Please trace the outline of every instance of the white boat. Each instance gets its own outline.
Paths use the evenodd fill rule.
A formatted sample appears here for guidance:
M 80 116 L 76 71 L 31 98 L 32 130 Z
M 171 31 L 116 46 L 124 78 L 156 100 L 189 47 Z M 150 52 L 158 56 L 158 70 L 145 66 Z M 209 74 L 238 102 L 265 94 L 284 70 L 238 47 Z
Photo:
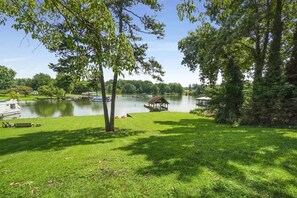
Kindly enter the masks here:
M 94 102 L 102 102 L 103 100 L 103 98 L 101 97 L 93 97 L 92 100 Z M 108 95 L 106 98 L 106 99 L 108 103 L 111 99 Z
M 17 100 L 13 99 L 6 101 L 4 100 L 0 100 L 0 117 L 8 116 L 16 114 L 20 114 L 21 112 L 21 107 L 17 104 Z

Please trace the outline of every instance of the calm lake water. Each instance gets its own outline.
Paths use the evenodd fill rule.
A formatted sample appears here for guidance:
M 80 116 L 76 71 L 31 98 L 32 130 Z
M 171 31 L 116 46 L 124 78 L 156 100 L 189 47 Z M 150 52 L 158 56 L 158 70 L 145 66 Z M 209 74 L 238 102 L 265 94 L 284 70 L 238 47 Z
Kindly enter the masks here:
M 98 115 L 103 114 L 103 107 L 101 102 L 94 102 L 86 100 L 67 101 L 47 100 L 36 101 L 20 102 L 19 104 L 21 107 L 21 113 L 20 118 L 48 117 L 78 116 L 87 115 Z M 122 116 L 128 113 L 149 112 L 149 110 L 144 107 L 144 104 L 148 102 L 151 97 L 147 96 L 118 96 L 116 99 L 116 109 L 115 116 Z M 170 103 L 169 106 L 169 111 L 176 112 L 188 112 L 195 108 L 195 98 L 190 96 L 165 96 L 166 100 Z M 110 106 L 110 101 L 107 105 Z

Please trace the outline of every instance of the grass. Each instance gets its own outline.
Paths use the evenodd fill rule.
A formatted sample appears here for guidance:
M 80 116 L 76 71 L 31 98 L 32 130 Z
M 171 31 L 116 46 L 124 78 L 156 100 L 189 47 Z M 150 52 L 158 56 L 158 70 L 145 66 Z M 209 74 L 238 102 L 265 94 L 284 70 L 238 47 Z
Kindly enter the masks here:
M 24 95 L 20 94 L 18 100 L 25 101 L 33 101 L 38 99 L 47 98 L 49 97 L 42 95 L 29 95 L 25 97 Z M 10 96 L 8 95 L 0 95 L 0 100 L 9 100 L 10 98 Z
M 97 116 L 25 119 L 10 121 L 42 123 L 42 127 L 30 128 L 0 128 L 0 197 L 297 197 L 297 130 L 243 127 L 234 128 L 224 125 L 213 124 L 212 120 L 185 113 L 177 113 L 163 112 L 161 113 L 146 113 L 132 114 L 133 118 L 116 119 L 117 132 L 111 133 L 105 133 L 103 127 L 103 116 Z

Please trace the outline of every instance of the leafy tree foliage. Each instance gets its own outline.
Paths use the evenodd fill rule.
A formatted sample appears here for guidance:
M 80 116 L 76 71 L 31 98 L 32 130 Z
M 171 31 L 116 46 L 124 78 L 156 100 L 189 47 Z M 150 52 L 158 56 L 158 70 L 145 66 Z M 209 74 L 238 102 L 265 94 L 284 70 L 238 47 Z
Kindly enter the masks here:
M 198 84 L 191 84 L 193 85 L 189 85 L 188 89 L 189 91 L 189 95 L 197 96 L 201 95 L 205 93 L 205 86 Z
M 53 80 L 50 75 L 42 73 L 39 73 L 34 75 L 31 81 L 31 86 L 33 89 L 34 90 L 38 90 L 39 87 L 46 85 L 50 86 L 53 82 Z
M 240 117 L 241 112 L 240 111 L 242 107 L 243 101 L 243 76 L 242 74 L 239 66 L 235 61 L 233 57 L 228 57 L 228 61 L 224 74 L 224 81 L 222 84 L 222 99 L 217 101 L 219 101 L 219 105 L 221 106 L 217 108 L 218 112 L 216 116 L 216 120 L 217 122 L 228 123 L 232 124 L 237 122 Z
M 49 49 L 60 57 L 58 64 L 51 64 L 50 67 L 61 73 L 70 73 L 82 79 L 90 78 L 97 79 L 100 83 L 103 100 L 103 105 L 105 120 L 106 131 L 114 131 L 114 119 L 115 99 L 118 75 L 122 75 L 123 71 L 134 72 L 138 72 L 142 70 L 155 78 L 159 78 L 159 74 L 163 74 L 162 68 L 160 64 L 152 58 L 146 59 L 146 45 L 138 45 L 133 41 L 139 41 L 141 37 L 137 37 L 135 33 L 143 33 L 154 34 L 161 38 L 164 35 L 163 24 L 159 23 L 152 17 L 146 14 L 142 16 L 135 13 L 130 9 L 138 3 L 148 7 L 155 11 L 159 11 L 162 7 L 155 1 L 127 1 L 122 0 L 94 1 L 89 0 L 79 1 L 72 1 L 68 0 L 64 1 L 52 0 L 42 2 L 13 0 L 1 2 L 0 11 L 14 18 L 17 22 L 14 27 L 32 33 L 32 37 L 38 39 Z M 106 94 L 103 68 L 108 68 L 114 72 L 114 76 L 112 90 L 111 112 L 109 117 L 106 101 Z M 118 22 L 119 29 L 116 31 L 114 21 L 112 17 Z M 138 22 L 132 23 L 133 19 L 139 19 Z M 107 6 L 112 11 L 112 15 L 106 7 Z M 139 23 L 144 27 L 140 28 Z
M 292 47 L 290 51 L 291 52 L 291 56 L 289 61 L 288 62 L 286 66 L 286 74 L 287 80 L 289 83 L 294 85 L 297 86 L 297 22 L 295 22 L 295 28 L 292 40 Z
M 122 88 L 122 94 L 135 94 L 136 92 L 136 88 L 133 84 L 127 83 L 126 82 Z
M 171 91 L 166 93 L 170 94 L 177 94 L 182 95 L 183 93 L 183 88 L 181 84 L 179 83 L 169 83 L 168 86 L 169 86 Z
M 220 42 L 218 36 L 218 30 L 212 26 L 208 23 L 204 23 L 201 27 L 194 32 L 190 32 L 188 36 L 180 41 L 179 41 L 178 45 L 178 49 L 185 55 L 182 61 L 182 64 L 189 67 L 190 71 L 195 71 L 199 67 L 200 80 L 205 83 L 208 79 L 208 83 L 213 84 L 216 82 L 220 64 L 216 51 L 219 53 L 218 48 L 218 42 Z
M 117 74 L 122 74 L 122 70 L 130 72 L 135 62 L 133 51 L 130 43 L 122 33 L 116 35 L 115 24 L 110 12 L 102 1 L 93 1 L 89 0 L 79 1 L 72 1 L 68 0 L 64 1 L 52 0 L 42 2 L 13 0 L 1 2 L 0 11 L 15 19 L 16 23 L 13 27 L 17 29 L 23 29 L 26 33 L 31 33 L 33 38 L 39 40 L 50 50 L 60 57 L 57 67 L 51 65 L 52 68 L 58 68 L 62 73 L 67 72 L 81 78 L 86 78 L 91 74 L 96 74 L 100 82 L 103 99 L 103 105 L 106 131 L 113 131 L 113 123 L 109 117 L 106 100 L 104 73 L 103 67 L 113 70 Z
M 179 83 L 168 83 L 170 84 L 162 83 L 158 83 L 154 84 L 150 81 L 134 80 L 119 80 L 117 89 L 122 91 L 119 93 L 126 94 L 150 94 L 154 95 L 175 94 L 182 95 L 183 93 L 183 88 L 181 84 Z M 112 80 L 106 82 L 107 90 L 111 91 Z
M 31 81 L 33 80 L 30 78 L 16 78 L 15 81 L 15 85 L 18 86 L 29 86 L 30 87 L 32 83 Z
M 74 81 L 72 77 L 68 75 L 62 74 L 57 74 L 55 81 L 55 85 L 59 88 L 64 90 L 66 95 L 66 93 L 71 93 L 73 91 L 74 87 Z
M 74 83 L 74 86 L 73 93 L 80 94 L 84 92 L 88 92 L 92 91 L 91 87 L 89 86 L 88 82 L 84 81 L 81 81 Z
M 65 91 L 62 89 L 58 89 L 60 88 L 55 87 L 52 85 L 43 85 L 38 88 L 38 92 L 43 95 L 48 96 L 51 98 L 53 98 L 55 95 L 59 100 L 59 98 L 63 98 L 65 95 Z
M 18 88 L 16 89 L 18 93 L 23 94 L 24 94 L 25 98 L 26 97 L 34 90 L 30 87 L 26 86 L 18 86 L 20 87 L 16 87 Z
M 0 90 L 3 90 L 8 89 L 12 87 L 14 83 L 14 78 L 16 74 L 16 72 L 15 71 L 4 66 L 0 65 Z
M 222 53 L 226 55 L 229 54 L 233 56 L 234 62 L 238 66 L 241 73 L 253 72 L 252 80 L 253 84 L 252 97 L 243 97 L 250 98 L 249 104 L 249 110 L 243 112 L 246 123 L 261 124 L 286 124 L 293 121 L 293 117 L 297 117 L 295 112 L 288 113 L 288 107 L 284 108 L 285 104 L 292 103 L 296 99 L 294 88 L 295 85 L 290 80 L 294 75 L 294 60 L 289 52 L 294 51 L 294 35 L 297 15 L 295 11 L 297 7 L 297 4 L 292 1 L 287 0 L 263 1 L 242 1 L 214 0 L 206 1 L 204 5 L 205 11 L 196 10 L 195 0 L 188 0 L 178 6 L 179 15 L 182 19 L 185 16 L 193 22 L 198 20 L 203 23 L 196 32 L 192 33 L 186 38 L 179 42 L 179 48 L 184 54 L 183 64 L 187 65 L 192 71 L 199 67 L 201 79 L 207 79 L 207 83 L 211 84 L 215 82 L 219 70 L 223 77 L 223 87 L 229 86 L 226 77 L 227 68 L 228 64 L 223 64 L 225 59 Z M 242 87 L 242 80 L 237 82 L 238 88 Z M 227 91 L 223 93 L 222 101 L 228 95 Z M 194 17 L 193 14 L 198 12 L 198 17 Z M 288 75 L 288 71 L 291 71 L 293 75 Z M 224 107 L 218 106 L 221 111 Z M 293 53 L 295 57 L 297 53 Z M 283 112 L 287 112 L 285 116 Z
M 132 44 L 133 52 L 136 62 L 133 66 L 132 69 L 133 72 L 138 73 L 141 71 L 152 76 L 154 78 L 160 80 L 164 73 L 162 70 L 162 66 L 152 57 L 147 59 L 146 52 L 147 48 L 147 44 L 138 44 L 143 38 L 138 34 L 149 34 L 156 35 L 158 39 L 164 37 L 164 24 L 158 22 L 155 16 L 151 16 L 147 14 L 138 14 L 133 11 L 133 9 L 136 5 L 141 6 L 149 7 L 152 11 L 157 12 L 161 10 L 161 5 L 155 0 L 146 1 L 140 0 L 131 1 L 127 0 L 104 0 L 104 1 L 113 14 L 113 16 L 119 28 L 119 34 L 124 34 L 129 40 Z M 118 73 L 114 71 L 113 83 L 112 88 L 111 111 L 110 126 L 111 130 L 114 130 L 114 124 L 115 102 L 117 90 Z

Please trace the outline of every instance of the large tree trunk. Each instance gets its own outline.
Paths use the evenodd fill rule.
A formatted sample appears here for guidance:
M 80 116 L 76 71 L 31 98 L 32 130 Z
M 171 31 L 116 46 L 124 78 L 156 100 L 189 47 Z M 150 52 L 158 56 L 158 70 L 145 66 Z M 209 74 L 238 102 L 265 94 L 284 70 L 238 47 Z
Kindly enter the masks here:
M 106 92 L 105 87 L 105 83 L 103 73 L 103 67 L 101 66 L 99 66 L 99 70 L 101 74 L 99 75 L 101 75 L 99 79 L 101 87 L 102 98 L 104 114 L 105 126 L 105 131 L 111 131 L 111 126 L 110 126 L 108 110 L 107 105 Z
M 264 24 L 265 22 L 265 33 L 262 35 L 260 32 L 260 24 L 257 24 L 255 30 L 255 34 L 256 38 L 254 56 L 255 67 L 253 83 L 252 102 L 252 108 L 251 117 L 252 119 L 248 122 L 257 123 L 260 121 L 261 113 L 261 109 L 263 105 L 262 95 L 263 77 L 263 71 L 267 55 L 269 39 L 270 29 L 271 13 L 271 9 L 270 11 L 271 5 L 270 0 L 266 0 L 266 5 L 267 9 L 266 11 L 266 15 L 263 20 L 267 20 L 262 22 Z M 255 6 L 256 12 L 259 12 L 258 8 L 259 7 Z
M 295 23 L 295 31 L 293 37 L 293 45 L 292 49 L 291 56 L 290 60 L 286 66 L 286 72 L 287 80 L 288 82 L 297 86 L 297 23 Z
M 114 73 L 113 83 L 112 87 L 112 91 L 111 106 L 111 110 L 110 125 L 112 131 L 114 131 L 114 125 L 115 109 L 115 104 L 116 96 L 117 86 L 118 74 Z
M 269 83 L 274 83 L 278 84 L 280 82 L 281 76 L 281 65 L 282 65 L 280 49 L 281 51 L 281 42 L 283 29 L 282 16 L 282 4 L 283 4 L 282 0 L 276 0 L 275 11 L 273 14 L 272 38 L 272 39 L 268 60 L 267 67 L 266 82 Z
M 286 66 L 286 82 L 295 86 L 291 86 L 291 88 L 286 90 L 286 91 L 282 96 L 282 108 L 281 110 L 284 114 L 282 116 L 288 123 L 285 124 L 292 124 L 297 123 L 297 71 L 297 23 L 295 23 L 295 28 L 292 40 L 292 45 L 291 56 L 289 61 Z
M 114 130 L 114 124 L 115 108 L 115 104 L 117 88 L 118 74 L 116 73 L 114 73 L 112 89 L 111 107 L 111 109 L 110 124 L 110 128 L 113 132 Z M 123 19 L 122 17 L 123 9 L 121 5 L 119 12 L 119 33 L 120 35 L 123 31 Z M 116 63 L 118 62 L 117 60 Z M 118 58 L 120 58 L 119 56 Z M 116 66 L 118 66 L 117 64 Z
M 283 30 L 282 14 L 283 0 L 275 0 L 272 4 L 274 12 L 272 16 L 273 16 L 271 36 L 272 36 L 271 47 L 270 45 L 269 55 L 267 63 L 267 72 L 265 78 L 265 84 L 264 89 L 265 95 L 263 108 L 263 123 L 270 125 L 279 122 L 278 118 L 280 113 L 279 105 L 280 101 L 278 94 L 279 89 L 281 84 L 281 67 L 282 63 L 281 56 L 281 42 Z

